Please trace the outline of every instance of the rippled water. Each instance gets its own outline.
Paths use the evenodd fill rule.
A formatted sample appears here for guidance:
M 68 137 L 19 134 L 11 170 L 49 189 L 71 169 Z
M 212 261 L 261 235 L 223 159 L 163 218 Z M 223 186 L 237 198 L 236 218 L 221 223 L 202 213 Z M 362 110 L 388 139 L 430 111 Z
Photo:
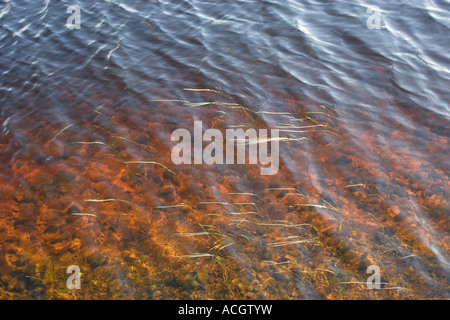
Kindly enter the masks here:
M 450 18 L 448 1 L 403 1 L 392 3 L 381 1 L 198 1 L 118 1 L 26 1 L 0 1 L 0 167 L 0 298 L 110 298 L 161 299 L 185 298 L 290 299 L 394 299 L 449 298 L 449 187 L 450 59 L 448 53 Z M 193 129 L 193 120 L 201 120 L 205 128 L 280 128 L 280 171 L 274 176 L 261 176 L 259 165 L 173 165 L 171 158 L 171 133 L 178 128 Z M 66 284 L 68 265 L 80 266 L 82 290 L 68 290 Z M 66 29 L 69 5 L 80 5 L 81 29 Z M 380 266 L 382 289 L 367 289 L 368 266 Z M 366 23 L 376 6 L 380 7 L 381 28 L 369 29 Z

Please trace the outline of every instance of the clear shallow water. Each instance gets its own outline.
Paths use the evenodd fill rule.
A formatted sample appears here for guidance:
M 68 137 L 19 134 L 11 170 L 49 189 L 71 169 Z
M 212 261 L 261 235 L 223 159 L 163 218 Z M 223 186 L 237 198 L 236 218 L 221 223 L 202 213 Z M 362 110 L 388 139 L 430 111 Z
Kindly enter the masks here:
M 449 3 L 445 1 L 410 1 L 397 4 L 333 1 L 131 1 L 78 1 L 81 11 L 81 29 L 68 30 L 65 26 L 71 1 L 0 1 L 0 119 L 1 123 L 0 154 L 0 298 L 121 298 L 154 299 L 188 298 L 291 299 L 390 298 L 395 299 L 448 298 L 449 264 L 449 71 Z M 280 171 L 275 176 L 261 176 L 258 165 L 174 165 L 171 160 L 171 133 L 178 128 L 193 129 L 193 120 L 202 120 L 205 128 L 279 128 L 282 136 L 292 139 L 280 142 Z M 66 269 L 70 265 L 79 265 L 82 271 L 82 289 L 72 292 L 66 288 Z M 383 290 L 368 290 L 365 284 L 368 265 L 380 265 Z M 368 29 L 367 5 L 381 8 L 381 29 Z M 124 163 L 130 161 L 153 161 L 163 165 Z M 186 102 L 214 102 L 195 106 Z M 229 103 L 238 104 L 244 108 L 231 108 Z

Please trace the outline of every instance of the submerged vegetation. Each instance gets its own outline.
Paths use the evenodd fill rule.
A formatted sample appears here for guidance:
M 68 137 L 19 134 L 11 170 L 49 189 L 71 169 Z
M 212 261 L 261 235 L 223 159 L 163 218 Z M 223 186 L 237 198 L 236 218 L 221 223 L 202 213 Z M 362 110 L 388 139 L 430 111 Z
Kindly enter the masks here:
M 318 106 L 309 112 L 287 102 L 286 111 L 253 110 L 234 101 L 233 95 L 218 90 L 186 88 L 195 101 L 176 99 L 154 99 L 141 108 L 141 115 L 150 125 L 146 128 L 133 129 L 120 124 L 130 121 L 124 114 L 94 110 L 87 123 L 94 131 L 87 140 L 81 132 L 72 137 L 63 131 L 58 138 L 65 142 L 66 166 L 53 167 L 57 174 L 43 178 L 36 174 L 33 167 L 21 169 L 28 183 L 16 188 L 10 206 L 12 221 L 3 220 L 10 235 L 5 247 L 7 272 L 1 278 L 0 296 L 66 299 L 90 297 L 152 299 L 183 298 L 251 299 L 348 298 L 403 298 L 426 297 L 428 293 L 425 279 L 411 270 L 410 265 L 429 269 L 429 276 L 444 277 L 432 253 L 409 231 L 399 224 L 399 214 L 394 212 L 396 203 L 389 200 L 397 191 L 395 184 L 374 179 L 370 169 L 349 153 L 340 124 L 346 118 L 332 107 Z M 180 105 L 185 108 L 179 117 L 189 123 L 191 115 L 199 116 L 215 128 L 275 128 L 280 130 L 280 172 L 274 177 L 259 176 L 257 165 L 174 165 L 170 159 L 170 132 L 178 127 L 169 121 L 153 120 L 148 108 L 157 107 L 168 112 Z M 83 291 L 71 291 L 65 287 L 65 268 L 73 263 L 81 267 Z M 382 290 L 367 290 L 367 266 L 376 264 L 381 267 L 383 274 Z M 441 197 L 429 214 L 436 219 L 445 219 L 446 206 Z M 354 171 L 353 180 L 333 175 L 340 170 Z M 317 159 L 317 165 L 312 167 L 309 157 Z

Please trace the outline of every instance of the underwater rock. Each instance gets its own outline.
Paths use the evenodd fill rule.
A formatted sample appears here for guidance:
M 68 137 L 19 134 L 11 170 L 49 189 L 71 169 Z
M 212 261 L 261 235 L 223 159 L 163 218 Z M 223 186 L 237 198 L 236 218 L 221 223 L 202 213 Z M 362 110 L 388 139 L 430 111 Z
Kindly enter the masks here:
M 33 217 L 37 217 L 37 206 L 33 203 L 21 203 L 16 207 L 14 209 L 15 212 L 14 217 L 14 226 L 22 225 L 23 224 L 27 222 L 30 224 L 34 221 Z
M 92 269 L 95 269 L 108 263 L 108 258 L 102 255 L 97 253 L 90 254 L 92 255 L 87 256 L 87 261 L 89 265 Z

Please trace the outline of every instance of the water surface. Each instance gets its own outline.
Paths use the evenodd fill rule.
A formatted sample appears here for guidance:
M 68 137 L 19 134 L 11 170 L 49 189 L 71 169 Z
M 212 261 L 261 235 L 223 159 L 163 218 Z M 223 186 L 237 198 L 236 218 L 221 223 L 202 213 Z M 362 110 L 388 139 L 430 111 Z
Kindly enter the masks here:
M 449 184 L 450 62 L 448 51 L 450 21 L 447 1 L 402 1 L 390 4 L 380 1 L 197 1 L 118 1 L 9 1 L 0 1 L 0 298 L 63 299 L 83 298 L 106 299 L 422 299 L 449 298 Z M 201 120 L 205 128 L 281 129 L 280 156 L 280 171 L 274 176 L 261 176 L 259 165 L 173 165 L 171 158 L 171 134 L 177 127 L 192 130 L 194 120 Z M 78 265 L 82 271 L 82 290 L 66 289 L 67 266 Z M 81 11 L 81 29 L 66 29 L 67 7 L 77 4 Z M 380 266 L 382 283 L 379 291 L 366 288 L 368 266 Z M 374 5 L 381 9 L 381 29 L 369 29 L 366 24 Z M 156 162 L 143 164 L 129 161 Z

